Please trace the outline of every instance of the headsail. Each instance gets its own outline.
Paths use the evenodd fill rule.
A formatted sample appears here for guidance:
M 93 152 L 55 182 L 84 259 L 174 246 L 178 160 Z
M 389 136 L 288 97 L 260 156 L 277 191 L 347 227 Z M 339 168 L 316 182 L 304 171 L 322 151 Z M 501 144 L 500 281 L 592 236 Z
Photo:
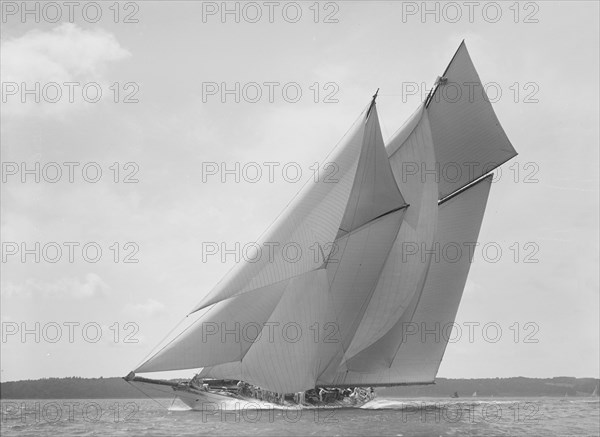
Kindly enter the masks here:
M 142 364 L 135 372 L 151 372 L 197 368 L 234 361 L 241 360 L 253 344 L 254 340 L 280 300 L 289 282 L 288 279 L 217 303 L 205 313 L 193 324 L 165 347 Z
M 422 255 L 423 249 L 431 247 L 437 220 L 437 184 L 434 177 L 425 178 L 417 162 L 433 167 L 435 159 L 433 145 L 427 112 L 422 105 L 410 121 L 394 135 L 387 146 L 390 164 L 397 182 L 410 205 L 406 212 L 402 225 L 378 280 L 378 284 L 351 345 L 345 353 L 345 359 L 350 358 L 383 336 L 398 320 L 410 303 L 411 299 L 421 286 L 427 272 L 428 258 L 423 259 L 419 256 L 407 256 L 408 253 L 417 251 Z
M 305 390 L 305 387 L 312 387 L 320 371 L 320 358 L 327 353 L 326 348 L 335 349 L 337 345 L 323 343 L 315 341 L 315 329 L 327 323 L 331 313 L 326 269 L 320 268 L 291 279 L 283 297 L 271 315 L 265 329 L 241 361 L 241 368 L 243 380 L 278 393 L 289 393 Z
M 253 262 L 240 262 L 226 276 L 191 312 L 196 311 L 233 296 L 291 278 L 318 268 L 325 261 L 316 247 L 321 247 L 326 258 L 338 231 L 354 182 L 359 158 L 363 145 L 366 125 L 364 112 L 357 120 L 336 150 L 335 154 L 322 165 L 319 174 L 329 174 L 324 167 L 331 162 L 334 166 L 336 171 L 332 178 L 321 178 L 317 181 L 310 180 L 293 202 L 263 236 L 256 242 L 260 248 L 257 256 L 251 255 L 247 257 Z M 290 254 L 283 253 L 289 248 Z M 297 253 L 301 256 L 296 259 Z

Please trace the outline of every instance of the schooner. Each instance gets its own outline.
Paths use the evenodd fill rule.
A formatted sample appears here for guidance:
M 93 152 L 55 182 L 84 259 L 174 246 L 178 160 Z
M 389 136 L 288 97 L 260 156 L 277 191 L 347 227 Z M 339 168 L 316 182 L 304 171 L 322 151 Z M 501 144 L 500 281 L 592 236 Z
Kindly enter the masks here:
M 463 249 L 477 241 L 492 181 L 493 170 L 517 154 L 496 117 L 463 40 L 450 63 L 425 100 L 386 144 L 382 140 L 375 95 L 324 165 L 335 163 L 335 180 L 311 180 L 259 241 L 260 248 L 270 246 L 270 255 L 240 262 L 188 313 L 188 325 L 124 378 L 141 388 L 170 392 L 194 409 L 205 409 L 208 403 L 236 400 L 256 401 L 259 409 L 266 404 L 294 405 L 359 406 L 373 398 L 373 387 L 433 383 L 449 340 L 447 336 L 425 335 L 433 329 L 453 325 L 471 264 L 472 251 Z M 179 382 L 152 379 L 135 374 L 198 368 L 199 372 L 191 381 Z M 454 256 L 436 256 L 436 250 L 451 247 L 463 248 Z M 291 244 L 302 255 L 291 261 L 283 249 Z

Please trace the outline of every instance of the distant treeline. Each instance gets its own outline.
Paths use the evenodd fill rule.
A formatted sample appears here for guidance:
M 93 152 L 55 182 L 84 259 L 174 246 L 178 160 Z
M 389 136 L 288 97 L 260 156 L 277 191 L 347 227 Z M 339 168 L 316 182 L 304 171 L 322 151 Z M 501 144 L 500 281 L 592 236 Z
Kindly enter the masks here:
M 455 379 L 437 378 L 435 385 L 421 386 L 403 386 L 383 388 L 377 390 L 378 395 L 386 397 L 405 397 L 409 398 L 420 397 L 449 397 L 456 393 L 461 397 L 472 397 L 474 393 L 479 397 L 513 397 L 546 396 L 558 397 L 567 396 L 591 396 L 598 383 L 599 379 L 589 378 L 559 377 L 543 379 L 537 378 L 514 377 L 509 378 L 463 379 Z
M 461 397 L 471 397 L 475 392 L 478 397 L 513 397 L 546 396 L 560 397 L 565 396 L 590 396 L 599 383 L 599 379 L 589 378 L 560 377 L 545 379 L 517 377 L 511 378 L 476 379 L 454 379 L 438 378 L 435 385 L 421 386 L 402 386 L 376 389 L 377 395 L 384 397 L 416 398 L 421 397 L 451 397 L 455 392 Z M 88 399 L 93 398 L 145 398 L 144 394 L 124 381 L 120 378 L 87 378 L 72 377 L 68 378 L 53 378 L 0 383 L 0 399 Z M 156 393 L 151 394 L 156 398 Z
M 49 378 L 34 380 L 26 380 L 10 382 L 5 382 L 0 384 L 0 399 L 77 399 L 114 398 L 140 398 L 145 397 L 143 393 L 120 378 L 116 377 L 104 378 L 91 378 L 70 377 L 66 378 Z M 156 397 L 156 393 L 153 393 L 153 397 Z

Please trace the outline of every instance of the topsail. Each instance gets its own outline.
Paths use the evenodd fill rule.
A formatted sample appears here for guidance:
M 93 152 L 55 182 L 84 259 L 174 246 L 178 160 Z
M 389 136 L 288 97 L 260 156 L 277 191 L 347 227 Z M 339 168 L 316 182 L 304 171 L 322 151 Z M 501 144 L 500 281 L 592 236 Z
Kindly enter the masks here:
M 384 145 L 374 97 L 324 166 L 333 163 L 336 170 L 333 180 L 311 181 L 259 241 L 263 256 L 240 262 L 189 314 L 199 319 L 138 367 L 135 373 L 202 368 L 201 376 L 241 380 L 276 393 L 294 393 L 320 386 L 363 386 L 430 383 L 434 380 L 447 344 L 447 336 L 420 336 L 420 330 L 447 326 L 454 322 L 471 263 L 469 250 L 450 260 L 434 256 L 436 246 L 477 242 L 491 183 L 490 171 L 516 155 L 493 111 L 463 42 L 436 87 L 407 123 Z

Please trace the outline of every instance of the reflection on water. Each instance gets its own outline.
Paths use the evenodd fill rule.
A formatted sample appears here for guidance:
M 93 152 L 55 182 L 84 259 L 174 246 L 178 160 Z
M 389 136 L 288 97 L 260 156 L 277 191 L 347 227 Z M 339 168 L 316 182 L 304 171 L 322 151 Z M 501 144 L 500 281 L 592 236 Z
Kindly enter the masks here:
M 1 433 L 2 437 L 31 435 L 44 436 L 156 436 L 160 435 L 183 436 L 218 435 L 310 435 L 323 436 L 332 435 L 449 436 L 460 435 L 487 436 L 542 435 L 552 437 L 571 435 L 598 436 L 600 424 L 600 405 L 597 398 L 481 398 L 467 400 L 455 399 L 404 399 L 378 398 L 359 409 L 287 408 L 276 407 L 260 410 L 250 408 L 245 404 L 222 406 L 216 404 L 207 411 L 193 411 L 177 400 L 123 399 L 74 400 L 70 399 L 48 400 L 6 400 L 1 403 Z

